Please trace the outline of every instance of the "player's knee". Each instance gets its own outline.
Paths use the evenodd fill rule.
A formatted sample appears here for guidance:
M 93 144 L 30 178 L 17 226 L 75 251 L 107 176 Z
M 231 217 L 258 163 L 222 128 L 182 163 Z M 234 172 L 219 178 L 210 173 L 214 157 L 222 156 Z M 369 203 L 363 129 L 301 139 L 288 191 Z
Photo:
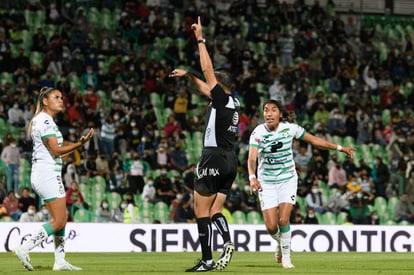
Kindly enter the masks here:
M 289 218 L 284 217 L 280 217 L 279 220 L 279 226 L 286 226 L 288 225 L 290 221 L 289 222 Z

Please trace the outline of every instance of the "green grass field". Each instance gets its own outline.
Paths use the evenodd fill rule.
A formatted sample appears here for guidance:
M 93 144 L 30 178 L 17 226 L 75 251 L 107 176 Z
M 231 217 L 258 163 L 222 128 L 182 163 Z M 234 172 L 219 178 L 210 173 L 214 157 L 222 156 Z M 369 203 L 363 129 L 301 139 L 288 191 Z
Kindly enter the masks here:
M 412 253 L 305 253 L 292 253 L 292 261 L 295 265 L 296 269 L 286 270 L 282 269 L 280 264 L 274 262 L 273 253 L 267 252 L 235 252 L 231 264 L 223 271 L 217 272 L 227 274 L 304 274 L 308 275 L 317 274 L 336 274 L 357 275 L 382 274 L 386 275 L 403 274 L 414 274 L 414 258 Z M 187 252 L 177 253 L 67 253 L 66 259 L 75 265 L 81 266 L 84 270 L 75 273 L 79 274 L 100 275 L 109 274 L 113 275 L 130 274 L 161 274 L 165 275 L 180 274 L 193 265 L 201 254 L 196 252 Z M 35 270 L 29 274 L 57 274 L 52 271 L 53 259 L 53 253 L 31 253 L 31 260 Z M 27 272 L 12 253 L 0 253 L 0 274 L 22 274 Z M 218 258 L 218 251 L 213 255 Z

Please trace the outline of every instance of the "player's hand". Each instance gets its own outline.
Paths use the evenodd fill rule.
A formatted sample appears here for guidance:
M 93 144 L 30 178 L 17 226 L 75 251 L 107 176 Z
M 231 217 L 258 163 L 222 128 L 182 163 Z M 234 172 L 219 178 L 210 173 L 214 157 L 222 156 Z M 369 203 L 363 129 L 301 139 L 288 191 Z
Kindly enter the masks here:
M 196 39 L 199 40 L 203 38 L 202 29 L 201 20 L 199 15 L 198 17 L 198 23 L 196 23 L 192 24 L 191 28 L 194 32 Z
M 350 157 L 353 158 L 353 152 L 357 150 L 356 148 L 345 146 L 344 145 L 341 151 L 345 153 Z
M 252 178 L 250 181 L 250 194 L 252 194 L 254 192 L 261 192 L 262 190 L 261 184 L 260 183 L 257 178 Z
M 83 144 L 90 140 L 93 136 L 94 132 L 94 130 L 92 127 L 87 134 L 86 136 L 82 136 L 80 139 L 80 142 Z
M 183 69 L 174 69 L 174 70 L 170 72 L 169 77 L 182 77 L 186 75 L 187 73 L 187 71 Z

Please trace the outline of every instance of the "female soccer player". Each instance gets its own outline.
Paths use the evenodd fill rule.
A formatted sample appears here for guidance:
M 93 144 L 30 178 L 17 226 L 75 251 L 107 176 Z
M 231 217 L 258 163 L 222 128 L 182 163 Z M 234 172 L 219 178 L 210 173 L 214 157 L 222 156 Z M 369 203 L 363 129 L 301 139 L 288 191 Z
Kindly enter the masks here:
M 263 108 L 264 114 L 264 123 L 257 126 L 252 133 L 249 140 L 248 169 L 251 190 L 258 192 L 265 224 L 268 232 L 276 241 L 276 248 L 275 258 L 277 262 L 282 262 L 283 268 L 294 268 L 290 258 L 290 250 L 291 234 L 289 220 L 293 207 L 296 202 L 296 196 L 298 181 L 298 177 L 293 159 L 292 142 L 294 138 L 299 139 L 321 149 L 336 150 L 343 152 L 352 157 L 354 148 L 337 145 L 306 132 L 304 128 L 294 123 L 292 118 L 288 113 L 283 111 L 281 104 L 278 101 L 270 100 L 265 103 Z M 256 175 L 256 162 L 258 161 L 257 178 Z
M 81 268 L 72 265 L 65 260 L 64 244 L 65 228 L 67 220 L 67 214 L 65 194 L 65 190 L 62 180 L 62 155 L 67 154 L 80 147 L 92 138 L 94 130 L 90 129 L 86 136 L 83 136 L 75 143 L 63 145 L 63 139 L 62 135 L 54 121 L 54 117 L 60 112 L 64 112 L 64 107 L 62 93 L 58 90 L 54 88 L 43 87 L 40 91 L 34 116 L 30 122 L 28 129 L 28 133 L 31 137 L 33 141 L 32 170 L 31 175 L 31 183 L 33 189 L 45 203 L 48 210 L 51 216 L 50 222 L 44 224 L 18 247 L 13 251 L 27 270 L 34 270 L 30 262 L 29 251 L 47 239 L 49 235 L 54 235 L 55 251 L 55 262 L 52 270 L 81 270 Z

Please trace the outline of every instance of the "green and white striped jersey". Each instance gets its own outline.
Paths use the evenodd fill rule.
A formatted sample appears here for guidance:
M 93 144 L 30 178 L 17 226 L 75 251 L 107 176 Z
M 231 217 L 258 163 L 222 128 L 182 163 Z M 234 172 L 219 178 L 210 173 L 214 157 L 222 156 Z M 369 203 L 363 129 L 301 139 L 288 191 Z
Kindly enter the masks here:
M 260 182 L 273 183 L 278 183 L 286 181 L 292 178 L 296 175 L 295 164 L 293 158 L 292 143 L 294 138 L 301 139 L 306 132 L 304 128 L 296 124 L 284 122 L 280 122 L 276 131 L 270 131 L 264 123 L 257 126 L 253 131 L 250 137 L 249 146 L 258 147 L 258 178 Z

